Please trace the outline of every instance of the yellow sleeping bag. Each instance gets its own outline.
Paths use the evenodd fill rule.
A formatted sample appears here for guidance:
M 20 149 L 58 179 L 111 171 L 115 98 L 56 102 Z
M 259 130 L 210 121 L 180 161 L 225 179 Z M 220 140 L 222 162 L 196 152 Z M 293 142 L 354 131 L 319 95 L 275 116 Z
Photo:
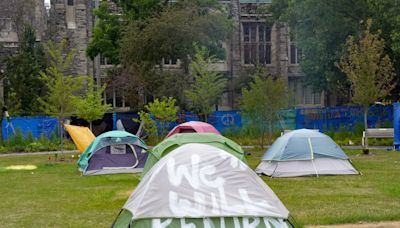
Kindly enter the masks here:
M 78 150 L 79 150 L 82 154 L 85 150 L 95 138 L 95 136 L 91 131 L 89 128 L 85 127 L 70 125 L 64 124 L 64 126 L 68 132 L 76 146 Z

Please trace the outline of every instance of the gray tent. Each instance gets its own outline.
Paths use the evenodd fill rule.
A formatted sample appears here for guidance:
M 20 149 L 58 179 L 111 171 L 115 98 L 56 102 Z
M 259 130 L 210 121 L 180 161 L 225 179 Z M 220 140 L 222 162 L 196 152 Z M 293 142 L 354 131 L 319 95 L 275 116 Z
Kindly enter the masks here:
M 256 173 L 263 174 L 273 177 L 287 177 L 317 175 L 338 175 L 359 174 L 357 170 L 352 166 L 347 156 L 341 148 L 328 136 L 315 130 L 303 129 L 292 131 L 278 138 L 268 150 L 263 157 L 261 162 L 256 169 Z
M 247 165 L 231 154 L 219 148 L 210 145 L 197 143 L 188 143 L 177 148 L 166 155 L 151 168 L 141 181 L 123 207 L 112 227 L 134 227 L 138 228 L 151 227 L 177 228 L 192 227 L 210 228 L 215 227 L 255 227 L 260 228 L 283 227 L 290 227 L 288 220 L 289 212 L 270 188 Z

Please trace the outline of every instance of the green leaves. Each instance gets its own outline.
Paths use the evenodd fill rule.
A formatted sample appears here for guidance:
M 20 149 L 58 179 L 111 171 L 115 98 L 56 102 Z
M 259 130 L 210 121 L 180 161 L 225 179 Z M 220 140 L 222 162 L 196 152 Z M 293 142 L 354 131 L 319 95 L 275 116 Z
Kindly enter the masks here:
M 201 47 L 195 46 L 196 53 L 193 61 L 190 65 L 190 69 L 191 73 L 194 78 L 194 82 L 189 90 L 185 90 L 185 94 L 192 102 L 193 107 L 200 112 L 200 114 L 204 115 L 205 121 L 207 121 L 207 115 L 213 111 L 213 107 L 217 102 L 222 93 L 226 89 L 227 80 L 222 77 L 219 73 L 212 69 L 212 64 L 216 61 L 211 57 L 207 57 L 207 50 L 205 47 Z
M 249 124 L 253 130 L 261 133 L 261 146 L 263 146 L 263 140 L 267 125 L 270 127 L 269 137 L 271 138 L 272 130 L 272 122 L 278 118 L 278 112 L 283 108 L 287 106 L 288 94 L 285 81 L 280 77 L 274 80 L 271 75 L 264 79 L 258 75 L 254 75 L 254 82 L 250 82 L 250 89 L 243 88 L 242 93 L 242 97 L 240 105 L 244 117 L 249 120 Z
M 368 19 L 367 24 L 367 28 L 363 33 L 362 37 L 358 40 L 352 36 L 349 36 L 346 43 L 347 52 L 340 60 L 339 69 L 345 73 L 350 81 L 352 86 L 353 94 L 352 98 L 354 102 L 366 107 L 381 99 L 385 98 L 395 86 L 392 82 L 395 76 L 393 65 L 388 55 L 384 53 L 385 44 L 384 40 L 380 37 L 380 31 L 374 33 L 370 32 L 372 21 Z
M 39 106 L 36 99 L 43 93 L 43 82 L 41 81 L 39 72 L 44 69 L 46 63 L 45 62 L 42 46 L 36 42 L 36 38 L 34 30 L 30 25 L 25 25 L 21 40 L 19 52 L 17 55 L 8 57 L 5 60 L 4 84 L 5 94 L 5 103 L 13 114 L 26 115 L 32 115 L 40 112 Z
M 176 114 L 178 110 L 175 106 L 176 99 L 169 97 L 163 97 L 160 101 L 157 97 L 153 102 L 151 102 L 144 106 L 146 111 L 139 111 L 140 120 L 144 122 L 144 126 L 149 133 L 154 135 L 161 136 L 165 135 L 168 123 L 176 120 Z M 160 124 L 160 128 L 157 128 L 156 120 Z
M 193 47 L 194 42 L 204 46 L 214 45 L 220 41 L 224 41 L 227 38 L 230 31 L 230 22 L 226 13 L 218 8 L 213 4 L 206 4 L 206 7 L 195 1 L 191 0 L 189 1 L 181 1 L 168 7 L 164 7 L 163 11 L 143 21 L 132 21 L 128 25 L 121 44 L 121 54 L 124 64 L 128 64 L 131 62 L 148 62 L 154 65 L 159 64 L 163 58 L 172 59 L 181 59 L 185 69 L 188 60 L 188 55 L 192 56 L 195 51 Z
M 119 62 L 119 43 L 122 34 L 123 24 L 122 16 L 110 11 L 109 8 L 110 3 L 104 1 L 100 4 L 99 8 L 94 10 L 94 14 L 99 18 L 93 30 L 93 35 L 91 40 L 86 51 L 88 56 L 93 60 L 97 55 L 101 54 L 106 57 L 109 63 L 118 64 Z
M 88 79 L 88 83 L 85 95 L 82 98 L 78 97 L 74 97 L 74 104 L 76 107 L 76 112 L 78 117 L 84 119 L 90 123 L 95 120 L 101 119 L 106 111 L 111 110 L 111 104 L 103 104 L 102 95 L 106 87 L 106 84 L 101 88 L 96 88 L 92 78 Z
M 41 73 L 41 78 L 46 85 L 47 89 L 47 96 L 38 98 L 38 102 L 41 104 L 41 108 L 43 112 L 49 115 L 57 117 L 60 120 L 75 113 L 76 109 L 74 101 L 77 99 L 77 93 L 82 90 L 83 81 L 87 77 L 79 76 L 65 75 L 69 68 L 74 56 L 75 50 L 66 51 L 67 49 L 66 41 L 64 40 L 59 44 L 55 44 L 50 41 L 45 45 L 46 52 L 49 57 L 50 65 Z M 66 52 L 66 56 L 62 54 Z

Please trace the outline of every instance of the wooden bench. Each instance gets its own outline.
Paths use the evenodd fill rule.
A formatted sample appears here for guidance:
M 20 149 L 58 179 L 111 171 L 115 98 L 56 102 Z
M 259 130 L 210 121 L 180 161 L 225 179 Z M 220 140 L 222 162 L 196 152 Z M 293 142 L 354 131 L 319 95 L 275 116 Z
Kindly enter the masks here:
M 392 128 L 368 128 L 367 131 L 367 135 L 365 131 L 363 131 L 362 140 L 362 146 L 365 146 L 365 138 L 394 138 L 394 129 Z

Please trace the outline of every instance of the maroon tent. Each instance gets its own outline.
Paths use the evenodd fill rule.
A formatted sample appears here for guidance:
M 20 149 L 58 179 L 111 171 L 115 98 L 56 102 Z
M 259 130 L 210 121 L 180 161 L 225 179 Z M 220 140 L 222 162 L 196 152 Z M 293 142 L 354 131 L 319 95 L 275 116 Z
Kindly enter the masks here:
M 220 133 L 215 127 L 210 124 L 204 122 L 198 121 L 188 121 L 190 122 L 183 123 L 175 127 L 169 132 L 165 138 L 167 138 L 175 134 L 182 133 L 211 133 L 220 134 Z

